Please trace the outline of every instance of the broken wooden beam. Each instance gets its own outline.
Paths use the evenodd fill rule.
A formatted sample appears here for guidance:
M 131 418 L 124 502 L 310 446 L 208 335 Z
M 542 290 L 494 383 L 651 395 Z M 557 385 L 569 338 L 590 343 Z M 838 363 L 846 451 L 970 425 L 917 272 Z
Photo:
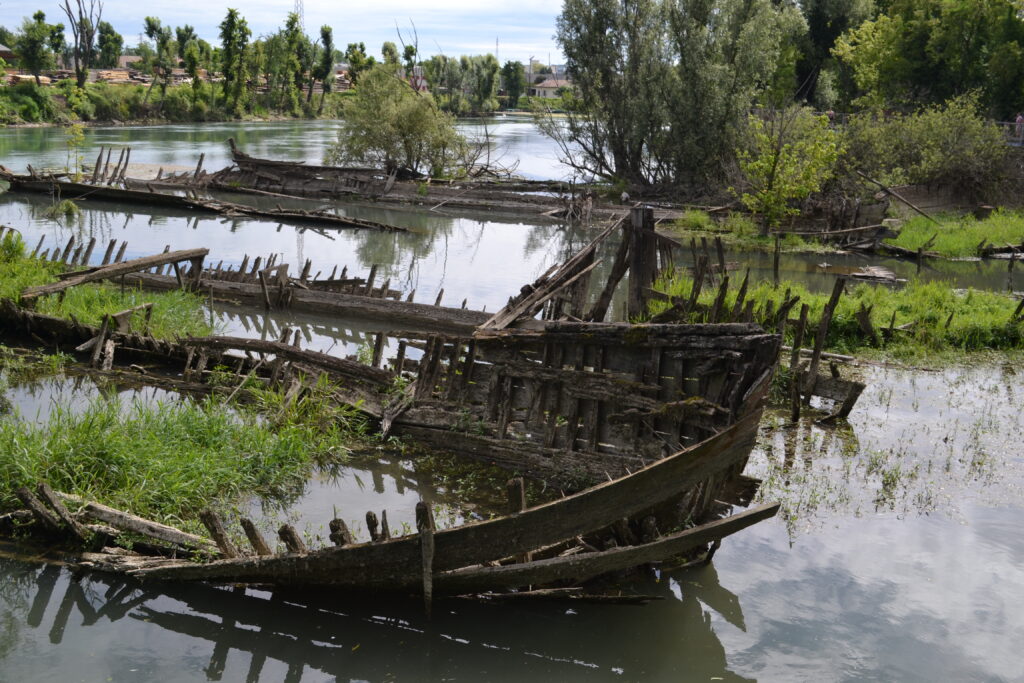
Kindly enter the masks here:
M 79 272 L 59 282 L 27 288 L 21 294 L 22 301 L 30 300 L 43 296 L 60 292 L 78 285 L 98 281 L 145 270 L 150 268 L 207 256 L 209 249 L 199 248 L 159 254 L 94 268 Z

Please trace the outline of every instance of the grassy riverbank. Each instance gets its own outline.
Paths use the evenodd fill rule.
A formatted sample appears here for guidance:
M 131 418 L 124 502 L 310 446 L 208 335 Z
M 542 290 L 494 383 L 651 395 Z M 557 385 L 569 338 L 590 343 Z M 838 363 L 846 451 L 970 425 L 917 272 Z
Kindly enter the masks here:
M 274 392 L 257 392 L 263 399 L 256 409 L 228 405 L 218 398 L 135 404 L 126 407 L 116 400 L 99 397 L 82 412 L 59 405 L 46 424 L 36 425 L 13 418 L 0 419 L 0 512 L 22 507 L 13 494 L 15 487 L 45 481 L 56 489 L 158 519 L 177 522 L 193 520 L 198 511 L 208 506 L 225 507 L 244 495 L 284 498 L 301 491 L 315 463 L 342 462 L 349 452 L 345 445 L 362 435 L 365 423 L 353 410 L 335 405 L 326 384 L 305 397 L 285 406 Z
M 915 282 L 898 289 L 864 283 L 849 284 L 836 309 L 826 340 L 826 350 L 846 354 L 852 353 L 907 358 L 931 358 L 935 353 L 995 350 L 1024 350 L 1024 319 L 1012 320 L 1019 301 L 998 293 L 974 290 L 958 291 L 941 282 Z M 772 302 L 772 310 L 777 310 L 788 290 L 801 299 L 789 316 L 796 319 L 800 304 L 809 304 L 809 330 L 816 329 L 829 298 L 828 294 L 813 293 L 799 283 L 784 281 L 777 288 L 767 281 L 750 287 L 747 297 L 755 302 L 755 319 L 763 324 L 768 322 L 762 317 L 767 303 Z M 675 297 L 687 298 L 692 291 L 693 281 L 688 277 L 677 274 L 656 284 L 655 289 Z M 871 310 L 870 318 L 879 338 L 878 346 L 862 329 L 854 315 L 862 306 Z M 717 287 L 703 287 L 699 302 L 710 307 L 717 293 Z M 734 305 L 739 286 L 733 285 L 726 298 L 726 310 Z M 649 311 L 654 314 L 666 309 L 669 302 L 653 300 Z M 895 313 L 895 329 L 891 339 L 886 340 L 882 329 L 890 327 Z
M 957 217 L 948 216 L 940 218 L 939 225 L 922 217 L 917 217 L 904 224 L 900 229 L 898 237 L 886 241 L 897 246 L 916 251 L 934 238 L 927 250 L 951 258 L 973 257 L 978 255 L 978 249 L 983 241 L 992 246 L 1000 247 L 1024 244 L 1024 214 L 1018 211 L 1001 210 L 980 221 L 971 216 Z
M 198 295 L 182 291 L 160 292 L 145 292 L 127 287 L 123 292 L 116 284 L 90 284 L 72 288 L 63 296 L 48 296 L 37 303 L 37 311 L 67 319 L 73 317 L 83 324 L 99 325 L 104 316 L 125 310 L 144 303 L 154 303 L 149 328 L 152 335 L 168 339 L 182 336 L 210 334 L 212 327 L 205 317 L 203 299 Z M 0 242 L 0 297 L 17 301 L 24 288 L 55 282 L 62 269 L 60 265 L 28 256 L 23 241 L 15 233 L 7 233 Z

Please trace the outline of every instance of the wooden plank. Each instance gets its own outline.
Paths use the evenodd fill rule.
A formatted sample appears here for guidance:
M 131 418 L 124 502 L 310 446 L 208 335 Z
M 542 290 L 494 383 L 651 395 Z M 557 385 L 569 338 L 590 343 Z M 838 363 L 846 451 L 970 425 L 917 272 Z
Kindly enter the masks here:
M 182 531 L 173 527 L 149 520 L 94 502 L 89 502 L 82 508 L 82 512 L 87 516 L 98 521 L 103 522 L 119 530 L 138 534 L 149 538 L 185 548 L 211 550 L 213 545 L 208 539 Z
M 604 527 L 622 517 L 634 515 L 685 490 L 715 473 L 745 460 L 754 444 L 760 411 L 755 409 L 730 427 L 691 448 L 655 462 L 633 474 L 528 510 L 513 516 L 472 523 L 435 533 L 434 571 L 446 571 L 522 553 Z M 415 586 L 422 582 L 422 560 L 417 536 L 406 536 L 382 543 L 325 549 L 298 558 L 247 558 L 243 560 L 169 566 L 139 571 L 138 575 L 153 578 L 224 581 L 271 581 L 280 578 L 311 585 L 385 586 L 394 585 Z
M 756 507 L 729 517 L 663 537 L 642 545 L 615 548 L 597 553 L 582 553 L 569 556 L 491 567 L 472 568 L 434 575 L 434 584 L 437 591 L 452 594 L 468 593 L 499 588 L 515 588 L 528 585 L 544 585 L 559 581 L 583 582 L 607 573 L 625 570 L 642 564 L 664 560 L 713 541 L 719 540 L 775 515 L 780 507 L 779 502 Z
M 100 267 L 77 273 L 73 276 L 59 282 L 27 288 L 20 294 L 23 301 L 55 293 L 83 284 L 111 278 L 130 273 L 142 271 L 155 266 L 159 266 L 204 256 L 209 253 L 209 249 L 199 248 L 158 254 Z

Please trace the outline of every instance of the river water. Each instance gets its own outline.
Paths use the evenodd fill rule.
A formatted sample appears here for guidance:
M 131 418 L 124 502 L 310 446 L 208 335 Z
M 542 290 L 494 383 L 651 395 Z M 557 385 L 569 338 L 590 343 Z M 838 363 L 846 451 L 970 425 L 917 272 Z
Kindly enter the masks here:
M 642 607 L 574 603 L 496 604 L 456 601 L 441 603 L 428 623 L 418 606 L 375 599 L 164 584 L 142 585 L 96 574 L 73 578 L 65 571 L 7 559 L 0 547 L 0 680 L 382 680 L 457 680 L 790 681 L 1011 681 L 1024 679 L 1018 648 L 1024 640 L 1024 535 L 1023 369 L 999 360 L 937 372 L 869 366 L 861 370 L 869 386 L 847 424 L 823 428 L 808 418 L 790 427 L 781 416 L 767 416 L 748 473 L 765 478 L 764 497 L 784 503 L 784 514 L 726 540 L 711 566 L 630 579 L 623 588 L 664 598 Z M 374 263 L 399 288 L 431 301 L 443 287 L 445 300 L 493 310 L 522 285 L 585 242 L 594 231 L 469 213 L 345 207 L 354 213 L 416 228 L 415 233 L 331 232 L 329 237 L 267 222 L 188 217 L 155 210 L 82 202 L 83 216 L 66 226 L 40 216 L 43 200 L 0 195 L 0 222 L 21 229 L 32 246 L 45 234 L 49 246 L 75 235 L 128 241 L 130 255 L 202 245 L 227 263 L 274 251 L 292 265 L 313 258 L 314 272 L 342 265 L 363 273 Z M 319 474 L 287 509 L 265 511 L 266 516 L 284 515 L 313 533 L 339 510 L 347 520 L 386 508 L 393 528 L 409 522 L 419 497 L 449 505 L 452 524 L 488 509 L 489 501 L 471 490 L 499 486 L 500 477 L 464 488 L 448 468 L 404 460 L 387 451 L 382 458 L 361 457 L 350 467 Z M 333 131 L 328 122 L 89 129 L 87 145 L 131 143 L 138 162 L 188 167 L 203 150 L 211 170 L 226 162 L 223 140 L 231 134 L 252 155 L 317 161 Z M 218 306 L 216 312 L 225 330 L 271 336 L 281 324 L 299 324 L 312 348 L 356 348 L 374 324 L 275 315 L 268 321 L 256 311 Z M 26 420 L 43 421 L 56 402 L 73 406 L 103 395 L 122 401 L 167 399 L 162 392 L 91 386 L 83 379 L 58 378 L 18 386 L 4 393 Z M 0 164 L 64 165 L 61 131 L 50 129 L 0 130 Z M 535 177 L 558 176 L 553 151 L 521 120 L 491 125 Z M 787 256 L 782 273 L 828 290 L 835 269 L 862 262 L 851 256 Z M 952 280 L 960 285 L 1003 289 L 1006 266 L 943 264 L 922 275 Z M 770 274 L 770 256 L 737 254 L 756 277 Z M 913 275 L 911 265 L 892 263 L 899 275 Z

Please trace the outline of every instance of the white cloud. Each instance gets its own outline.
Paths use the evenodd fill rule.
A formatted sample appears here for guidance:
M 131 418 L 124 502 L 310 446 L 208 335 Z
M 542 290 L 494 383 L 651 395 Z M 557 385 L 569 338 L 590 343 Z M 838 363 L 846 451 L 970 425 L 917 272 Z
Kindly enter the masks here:
M 440 51 L 454 55 L 493 52 L 495 37 L 499 40 L 499 58 L 525 61 L 531 55 L 546 62 L 549 52 L 553 62 L 563 61 L 553 38 L 559 4 L 537 0 L 501 0 L 485 3 L 474 0 L 433 0 L 429 3 L 407 0 L 389 0 L 345 5 L 325 0 L 306 0 L 304 6 L 305 26 L 312 36 L 323 23 L 333 27 L 335 43 L 343 47 L 350 42 L 364 42 L 371 53 L 378 53 L 383 42 L 389 40 L 397 42 L 395 24 L 407 34 L 411 23 L 418 29 L 420 53 L 426 56 Z M 244 2 L 219 0 L 206 1 L 190 0 L 148 2 L 140 6 L 123 0 L 108 0 L 104 6 L 104 18 L 115 26 L 130 46 L 137 42 L 145 16 L 154 16 L 173 26 L 192 24 L 200 36 L 212 42 L 217 42 L 217 27 L 229 7 L 236 7 L 246 19 L 255 36 L 264 35 L 277 30 L 294 6 L 293 0 Z M 8 0 L 4 5 L 2 25 L 15 30 L 23 18 L 42 8 L 52 22 L 63 17 L 56 2 L 50 8 L 29 0 Z

